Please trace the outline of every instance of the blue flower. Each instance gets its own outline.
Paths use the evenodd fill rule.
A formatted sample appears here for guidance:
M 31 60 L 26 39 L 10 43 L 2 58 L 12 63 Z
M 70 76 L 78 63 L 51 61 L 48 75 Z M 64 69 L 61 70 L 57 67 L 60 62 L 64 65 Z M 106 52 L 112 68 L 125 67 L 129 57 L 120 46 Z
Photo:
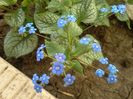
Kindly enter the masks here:
M 33 26 L 33 23 L 28 23 L 24 26 L 29 28 Z
M 32 26 L 32 27 L 29 28 L 29 34 L 34 34 L 35 33 L 37 29 L 36 28 Z
M 70 22 L 76 22 L 77 19 L 76 19 L 74 15 L 68 15 L 67 17 L 67 21 Z
M 22 26 L 18 29 L 19 34 L 22 34 L 26 32 L 26 27 Z
M 107 81 L 109 84 L 113 84 L 117 82 L 118 80 L 117 81 L 117 76 L 113 74 L 109 74 L 107 80 Z
M 58 75 L 58 76 L 62 74 L 64 71 L 64 65 L 59 62 L 54 62 L 53 65 L 52 69 L 52 73 Z
M 34 74 L 32 78 L 32 80 L 33 84 L 37 84 L 37 81 L 40 79 L 38 75 L 36 74 Z
M 67 23 L 67 21 L 65 19 L 61 18 L 59 18 L 57 22 L 57 26 L 60 28 L 63 28 Z
M 114 13 L 118 13 L 119 11 L 116 5 L 112 5 L 114 6 L 111 6 L 111 12 Z
M 70 75 L 72 74 L 67 74 L 64 79 L 65 84 L 63 85 L 68 86 L 73 84 L 75 80 L 75 76 Z
M 114 65 L 110 64 L 109 63 L 108 69 L 111 75 L 112 74 L 116 74 L 118 71 L 118 70 Z
M 101 46 L 99 44 L 95 43 L 93 43 L 92 46 L 94 52 L 101 52 Z
M 106 73 L 101 69 L 97 69 L 95 73 L 95 75 L 99 77 L 104 77 L 102 76 Z
M 102 8 L 101 7 L 100 12 L 107 12 L 110 11 L 106 8 Z
M 124 4 L 120 4 L 117 6 L 120 14 L 123 14 L 126 10 L 126 6 Z
M 63 53 L 56 53 L 55 57 L 57 61 L 63 63 L 65 61 L 66 57 Z
M 37 93 L 41 93 L 43 88 L 41 85 L 37 84 L 34 85 L 34 89 L 35 89 Z
M 49 82 L 50 77 L 45 74 L 43 74 L 40 78 L 41 83 L 44 84 L 48 84 Z
M 100 58 L 99 61 L 101 64 L 108 64 L 108 58 Z
M 44 51 L 43 50 L 46 46 L 43 44 L 37 49 L 36 56 L 37 61 L 41 61 L 44 57 Z
M 84 37 L 80 39 L 80 44 L 84 44 L 85 45 L 89 44 L 90 40 L 91 42 L 90 38 Z

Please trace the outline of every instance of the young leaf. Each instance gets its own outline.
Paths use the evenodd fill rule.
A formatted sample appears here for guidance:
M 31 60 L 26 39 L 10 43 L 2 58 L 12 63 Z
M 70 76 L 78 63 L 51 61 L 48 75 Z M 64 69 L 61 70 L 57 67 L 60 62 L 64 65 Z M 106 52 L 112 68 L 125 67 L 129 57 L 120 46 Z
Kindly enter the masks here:
M 17 58 L 24 55 L 28 54 L 33 51 L 36 47 L 38 42 L 38 39 L 36 35 L 28 35 L 25 37 L 21 35 L 20 35 L 15 31 L 11 30 L 6 36 L 4 42 L 4 50 L 7 57 L 13 57 Z
M 6 13 L 4 17 L 4 18 L 7 23 L 8 24 L 12 27 L 18 27 L 23 24 L 23 23 L 25 20 L 25 14 L 23 10 L 21 9 L 19 9 L 11 13 Z
M 117 19 L 121 21 L 125 21 L 129 20 L 129 18 L 127 14 L 128 13 L 122 13 L 124 14 L 117 13 L 116 15 Z
M 81 64 L 76 60 L 74 60 L 74 62 L 73 60 L 71 64 L 73 69 L 83 75 L 83 68 Z
M 65 50 L 64 47 L 56 42 L 52 42 L 51 40 L 51 42 L 47 41 L 45 41 L 46 49 L 49 56 L 53 56 L 57 53 L 64 53 Z
M 84 31 L 78 26 L 79 25 L 75 22 L 71 22 L 66 26 L 65 30 L 66 28 L 66 32 L 67 32 L 73 36 L 73 37 L 78 36 Z
M 55 14 L 50 12 L 46 12 L 44 13 L 39 13 L 34 15 L 34 17 L 35 23 L 41 34 L 42 33 L 51 34 L 56 32 L 57 30 L 57 28 L 56 23 L 59 17 L 57 17 L 59 16 Z
M 17 1 L 18 0 L 0 0 L 0 6 L 7 6 L 15 4 Z

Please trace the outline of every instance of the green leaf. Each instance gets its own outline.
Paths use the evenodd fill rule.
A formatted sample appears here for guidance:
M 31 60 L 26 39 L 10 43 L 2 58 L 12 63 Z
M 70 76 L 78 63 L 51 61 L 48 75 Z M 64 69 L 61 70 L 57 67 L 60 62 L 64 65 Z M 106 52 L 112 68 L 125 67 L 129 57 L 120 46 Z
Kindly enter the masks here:
M 22 5 L 24 7 L 30 6 L 28 5 L 33 1 L 31 0 L 23 0 Z
M 91 39 L 91 42 L 88 45 L 86 45 L 86 47 L 84 47 L 84 51 L 80 51 L 80 53 L 76 53 L 76 56 L 77 58 L 89 65 L 91 65 L 94 60 L 98 60 L 103 57 L 103 55 L 102 52 L 94 52 L 92 48 L 92 45 L 95 42 L 95 43 L 99 44 L 98 41 L 93 37 L 91 35 L 88 35 L 88 36 Z M 79 50 L 79 48 L 75 48 L 75 50 Z M 83 50 L 82 46 L 80 50 Z M 85 45 L 84 45 L 85 46 Z M 86 50 L 85 50 L 86 49 Z
M 57 17 L 59 16 L 55 14 L 50 12 L 47 12 L 43 13 L 39 13 L 34 15 L 34 17 L 35 23 L 41 34 L 42 33 L 51 34 L 57 32 L 57 27 L 56 23 L 59 17 Z
M 127 3 L 132 4 L 133 4 L 133 0 L 127 0 Z
M 4 17 L 4 18 L 7 23 L 8 24 L 12 27 L 18 27 L 24 23 L 25 19 L 25 14 L 23 10 L 21 9 L 19 9 L 11 13 L 6 13 Z
M 49 41 L 45 41 L 46 49 L 49 56 L 53 56 L 57 53 L 64 53 L 65 50 L 64 47 L 56 42 Z
M 108 16 L 110 12 L 111 11 L 105 12 L 100 12 L 101 7 L 102 8 L 105 8 L 110 9 L 110 7 L 106 1 L 107 0 L 96 0 L 96 4 L 98 12 L 98 15 L 96 19 L 93 24 L 96 26 L 102 25 L 109 26 L 110 26 L 110 22 L 109 21 Z
M 130 19 L 129 18 L 127 14 L 128 13 L 124 13 L 122 14 L 118 13 L 116 14 L 115 14 L 118 20 L 122 21 L 126 21 Z
M 0 6 L 7 6 L 15 4 L 17 1 L 18 0 L 0 0 Z
M 71 64 L 73 69 L 83 75 L 83 68 L 81 64 L 76 60 L 74 60 L 74 62 L 73 60 Z
M 72 35 L 74 37 L 75 36 L 79 36 L 83 31 L 78 25 L 76 22 L 71 22 L 66 26 L 65 31 Z
M 47 4 L 48 0 L 35 0 L 35 13 L 40 13 L 45 12 L 46 2 Z
M 82 2 L 73 6 L 71 10 L 71 13 L 75 15 L 77 17 L 78 21 L 79 22 L 90 23 L 94 22 L 94 21 L 97 17 L 97 11 L 95 3 L 95 0 L 82 0 Z
M 7 57 L 13 57 L 17 58 L 24 55 L 29 54 L 31 52 L 37 47 L 38 39 L 36 35 L 30 35 L 24 36 L 20 35 L 15 31 L 11 30 L 6 36 L 4 42 L 4 50 Z

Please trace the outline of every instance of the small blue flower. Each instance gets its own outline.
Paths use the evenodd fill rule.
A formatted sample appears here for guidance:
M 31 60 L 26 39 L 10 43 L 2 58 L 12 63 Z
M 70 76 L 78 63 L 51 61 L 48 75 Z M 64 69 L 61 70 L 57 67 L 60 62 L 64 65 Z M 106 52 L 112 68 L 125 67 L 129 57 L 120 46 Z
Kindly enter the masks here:
M 116 5 L 112 5 L 114 6 L 111 6 L 111 12 L 114 13 L 118 13 L 119 11 Z
M 63 28 L 67 23 L 67 21 L 65 19 L 61 18 L 59 18 L 57 22 L 57 26 L 60 28 Z
M 34 85 L 34 89 L 35 89 L 37 93 L 41 93 L 43 88 L 41 85 L 37 84 Z
M 36 74 L 34 74 L 32 78 L 32 80 L 33 84 L 37 84 L 38 79 L 39 81 L 39 76 Z
M 37 49 L 36 56 L 37 61 L 41 61 L 44 57 L 44 51 L 43 50 L 46 46 L 43 44 Z
M 62 74 L 64 71 L 64 65 L 59 62 L 54 62 L 53 65 L 52 69 L 52 73 L 58 75 L 58 76 Z
M 68 15 L 67 18 L 68 22 L 76 22 L 77 19 L 76 18 L 74 15 Z
M 18 29 L 19 34 L 22 34 L 26 32 L 26 27 L 22 26 Z
M 101 69 L 97 69 L 95 73 L 95 75 L 99 77 L 104 77 L 102 76 L 106 73 Z
M 65 84 L 63 85 L 68 86 L 73 84 L 75 80 L 75 76 L 70 75 L 72 74 L 67 74 L 64 79 Z
M 29 28 L 33 26 L 33 23 L 28 23 L 24 26 Z
M 108 64 L 108 58 L 100 58 L 99 61 L 101 64 Z
M 48 84 L 49 82 L 50 77 L 45 74 L 43 74 L 40 78 L 41 83 L 44 84 Z
M 114 65 L 110 64 L 109 63 L 108 69 L 111 75 L 112 74 L 116 74 L 118 71 L 118 70 Z
M 101 52 L 101 46 L 99 44 L 95 43 L 93 43 L 92 46 L 94 52 Z
M 91 42 L 90 38 L 84 37 L 80 39 L 80 44 L 84 44 L 85 45 L 89 44 L 90 40 Z
M 57 61 L 63 63 L 65 61 L 66 57 L 63 53 L 56 53 L 55 57 Z
M 107 12 L 110 11 L 106 8 L 102 8 L 101 7 L 100 12 Z
M 126 10 L 126 6 L 124 4 L 120 4 L 117 6 L 120 14 L 123 14 Z
M 107 80 L 107 81 L 109 84 L 113 84 L 117 82 L 118 80 L 117 81 L 117 76 L 112 74 L 109 74 Z
M 37 29 L 36 28 L 32 26 L 32 27 L 29 28 L 29 34 L 34 34 L 35 33 Z

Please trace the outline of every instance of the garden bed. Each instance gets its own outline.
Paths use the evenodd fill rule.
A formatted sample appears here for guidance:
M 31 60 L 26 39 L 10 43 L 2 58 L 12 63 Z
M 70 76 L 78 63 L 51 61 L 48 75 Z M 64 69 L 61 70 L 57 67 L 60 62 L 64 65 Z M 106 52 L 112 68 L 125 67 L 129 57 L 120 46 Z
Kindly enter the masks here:
M 97 38 L 100 42 L 102 46 L 105 57 L 106 55 L 110 60 L 111 62 L 118 66 L 120 72 L 119 72 L 118 76 L 119 78 L 118 83 L 111 85 L 107 84 L 106 80 L 102 79 L 96 77 L 94 73 L 95 71 L 89 68 L 85 70 L 85 75 L 84 77 L 78 76 L 74 85 L 69 87 L 64 87 L 63 85 L 62 78 L 60 77 L 54 77 L 51 79 L 49 84 L 44 88 L 47 90 L 52 94 L 58 98 L 61 99 L 112 99 L 133 99 L 133 72 L 133 30 L 129 30 L 126 25 L 118 21 L 113 17 L 112 19 L 111 17 L 111 27 L 98 27 L 97 29 L 93 28 L 93 27 L 86 31 L 85 32 L 84 34 L 89 33 L 90 33 Z M 36 62 L 35 56 L 35 52 L 32 53 L 23 57 L 16 59 L 6 59 L 6 57 L 3 50 L 3 41 L 6 34 L 9 28 L 7 24 L 4 22 L 3 17 L 0 17 L 0 47 L 0 56 L 1 56 L 7 60 L 17 68 L 25 74 L 31 78 L 34 73 L 36 73 L 41 74 L 45 72 L 49 69 L 49 65 L 50 59 L 45 59 L 45 61 L 39 62 L 41 63 Z M 97 67 L 101 67 L 99 66 L 101 65 L 96 62 L 94 65 Z

